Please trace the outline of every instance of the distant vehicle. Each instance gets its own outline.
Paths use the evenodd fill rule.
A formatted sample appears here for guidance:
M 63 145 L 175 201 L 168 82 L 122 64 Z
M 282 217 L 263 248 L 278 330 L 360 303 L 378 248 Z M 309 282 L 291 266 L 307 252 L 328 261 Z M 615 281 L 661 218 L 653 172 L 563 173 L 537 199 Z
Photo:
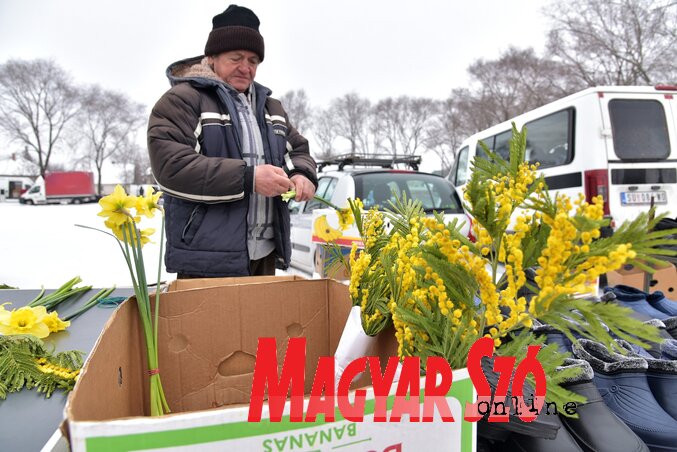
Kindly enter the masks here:
M 477 155 L 483 155 L 480 140 L 504 158 L 508 157 L 512 121 L 520 129 L 525 125 L 527 130 L 526 160 L 540 164 L 540 169 L 552 194 L 558 192 L 575 199 L 581 192 L 589 202 L 594 196 L 601 195 L 604 199 L 604 213 L 616 227 L 626 220 L 634 219 L 639 212 L 648 211 L 651 204 L 655 205 L 657 213 L 666 213 L 673 219 L 677 214 L 677 99 L 677 86 L 660 85 L 655 87 L 605 86 L 590 88 L 525 113 L 468 137 L 460 146 L 450 180 L 461 194 L 470 177 L 472 160 Z
M 79 171 L 69 171 L 65 172 L 47 172 L 44 177 L 38 177 L 34 185 L 20 197 L 20 203 L 33 205 L 42 204 L 47 204 L 68 203 L 77 204 L 91 202 L 96 202 L 99 198 L 96 192 L 94 184 L 94 180 L 92 172 Z
M 432 214 L 434 210 L 444 215 L 447 221 L 457 218 L 462 227 L 463 234 L 468 235 L 470 230 L 470 221 L 463 209 L 462 204 L 451 183 L 441 176 L 412 170 L 394 169 L 393 164 L 406 164 L 413 168 L 418 168 L 420 157 L 395 159 L 391 158 L 368 158 L 340 157 L 330 162 L 319 162 L 319 166 L 317 195 L 331 202 L 340 208 L 348 207 L 347 199 L 360 198 L 366 210 L 378 205 L 379 209 L 390 208 L 389 201 L 393 201 L 404 192 L 407 198 L 420 201 L 425 212 Z M 313 212 L 317 209 L 325 209 L 327 205 L 315 200 L 300 203 L 290 200 L 291 224 L 291 244 L 292 248 L 291 265 L 308 273 L 318 273 L 323 276 L 327 256 L 313 239 Z M 331 171 L 324 171 L 325 167 L 338 167 Z M 350 244 L 343 244 L 349 250 Z
M 4 175 L 0 174 L 0 200 L 5 199 L 18 199 L 21 195 L 23 193 L 28 190 L 33 183 L 35 178 L 30 176 L 12 175 Z

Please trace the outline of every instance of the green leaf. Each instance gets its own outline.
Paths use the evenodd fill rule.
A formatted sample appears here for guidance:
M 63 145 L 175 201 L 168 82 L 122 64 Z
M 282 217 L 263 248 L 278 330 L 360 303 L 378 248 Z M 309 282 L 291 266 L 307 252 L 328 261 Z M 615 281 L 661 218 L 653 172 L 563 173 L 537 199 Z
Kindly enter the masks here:
M 35 387 L 39 392 L 44 393 L 45 397 L 50 397 L 54 390 L 59 389 L 70 391 L 75 383 L 75 379 L 62 378 L 54 374 L 42 372 L 37 365 L 38 359 L 43 358 L 49 362 L 63 368 L 70 370 L 76 370 L 82 367 L 84 353 L 77 351 L 60 352 L 53 356 L 47 349 L 43 341 L 33 336 L 28 335 L 0 336 L 0 399 L 5 399 L 8 393 L 17 392 L 24 388 L 31 389 Z

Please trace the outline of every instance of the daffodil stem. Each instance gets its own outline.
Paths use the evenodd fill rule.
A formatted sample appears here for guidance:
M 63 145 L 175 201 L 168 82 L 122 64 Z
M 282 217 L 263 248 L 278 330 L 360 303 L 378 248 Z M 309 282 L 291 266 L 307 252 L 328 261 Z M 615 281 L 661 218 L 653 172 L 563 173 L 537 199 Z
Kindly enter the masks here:
M 44 306 L 48 310 L 52 310 L 60 303 L 71 297 L 83 292 L 90 290 L 92 286 L 87 286 L 76 288 L 72 287 L 82 281 L 80 277 L 76 276 L 62 285 L 56 290 L 48 295 L 44 295 L 45 289 L 43 288 L 38 296 L 27 305 L 30 307 Z
M 161 259 L 163 254 L 164 236 L 164 230 L 165 220 L 164 213 L 163 211 L 161 227 L 160 248 L 158 267 L 157 280 L 155 295 L 154 318 L 154 340 L 157 345 L 158 341 L 158 329 L 159 307 L 160 294 L 161 274 L 161 266 L 162 264 Z
M 341 210 L 341 208 L 340 208 L 331 202 L 327 200 L 322 197 L 316 195 L 312 198 L 338 211 L 339 210 Z
M 27 306 L 31 307 L 35 306 L 45 293 L 45 289 L 46 288 L 42 287 L 40 292 L 36 297 L 36 298 L 31 301 Z
M 137 300 L 137 306 L 139 310 L 143 326 L 148 362 L 148 370 L 156 372 L 159 365 L 158 348 L 159 293 L 161 274 L 161 260 L 159 266 L 155 297 L 155 307 L 151 310 L 143 256 L 141 236 L 132 221 L 128 221 L 123 232 L 125 236 L 126 256 L 129 257 L 129 248 L 131 248 L 131 256 L 135 263 L 133 271 L 130 259 L 128 260 Z M 153 373 L 149 378 L 150 386 L 150 410 L 152 416 L 158 416 L 170 412 L 163 390 L 159 373 Z M 163 217 L 161 242 L 164 242 L 164 215 Z
M 64 321 L 72 320 L 98 304 L 99 304 L 100 300 L 104 299 L 114 291 L 115 287 L 107 289 L 102 289 L 96 294 L 88 301 L 79 310 L 74 313 L 63 318 Z
M 322 197 L 316 195 L 312 198 L 336 210 L 342 210 L 339 207 L 327 200 Z M 295 190 L 291 190 L 281 195 L 283 199 L 283 200 L 287 202 L 292 199 L 295 195 L 296 194 Z

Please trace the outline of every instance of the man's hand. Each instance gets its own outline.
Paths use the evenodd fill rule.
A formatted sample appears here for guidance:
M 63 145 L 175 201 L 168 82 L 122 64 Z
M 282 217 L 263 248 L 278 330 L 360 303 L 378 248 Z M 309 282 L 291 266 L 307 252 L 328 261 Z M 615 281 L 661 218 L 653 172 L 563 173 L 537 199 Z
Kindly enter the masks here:
M 291 181 L 293 182 L 296 192 L 295 201 L 304 201 L 309 200 L 314 197 L 315 191 L 315 187 L 309 179 L 304 176 L 300 174 L 296 174 L 291 177 Z
M 273 165 L 265 164 L 257 166 L 256 167 L 254 175 L 254 191 L 257 193 L 267 197 L 272 197 L 280 195 L 292 189 L 294 189 L 295 185 L 288 177 L 283 169 Z

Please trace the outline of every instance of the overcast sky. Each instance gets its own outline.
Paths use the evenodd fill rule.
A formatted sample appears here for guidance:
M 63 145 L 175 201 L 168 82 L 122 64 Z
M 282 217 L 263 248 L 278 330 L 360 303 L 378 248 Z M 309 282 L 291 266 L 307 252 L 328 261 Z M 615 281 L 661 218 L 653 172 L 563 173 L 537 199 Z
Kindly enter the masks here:
M 266 47 L 265 61 L 259 68 L 256 80 L 270 88 L 279 96 L 290 90 L 305 89 L 313 106 L 327 106 L 332 99 L 353 91 L 373 101 L 403 95 L 446 98 L 452 89 L 467 84 L 466 68 L 477 58 L 494 59 L 511 44 L 521 48 L 532 46 L 540 53 L 544 47 L 546 23 L 541 13 L 545 0 L 441 0 L 437 1 L 369 0 L 283 0 L 242 0 L 238 4 L 249 7 L 259 16 Z M 98 84 L 107 89 L 120 91 L 150 108 L 168 87 L 164 71 L 171 62 L 202 54 L 213 16 L 224 10 L 230 2 L 209 0 L 0 0 L 0 64 L 11 58 L 28 59 L 51 58 L 81 84 Z

